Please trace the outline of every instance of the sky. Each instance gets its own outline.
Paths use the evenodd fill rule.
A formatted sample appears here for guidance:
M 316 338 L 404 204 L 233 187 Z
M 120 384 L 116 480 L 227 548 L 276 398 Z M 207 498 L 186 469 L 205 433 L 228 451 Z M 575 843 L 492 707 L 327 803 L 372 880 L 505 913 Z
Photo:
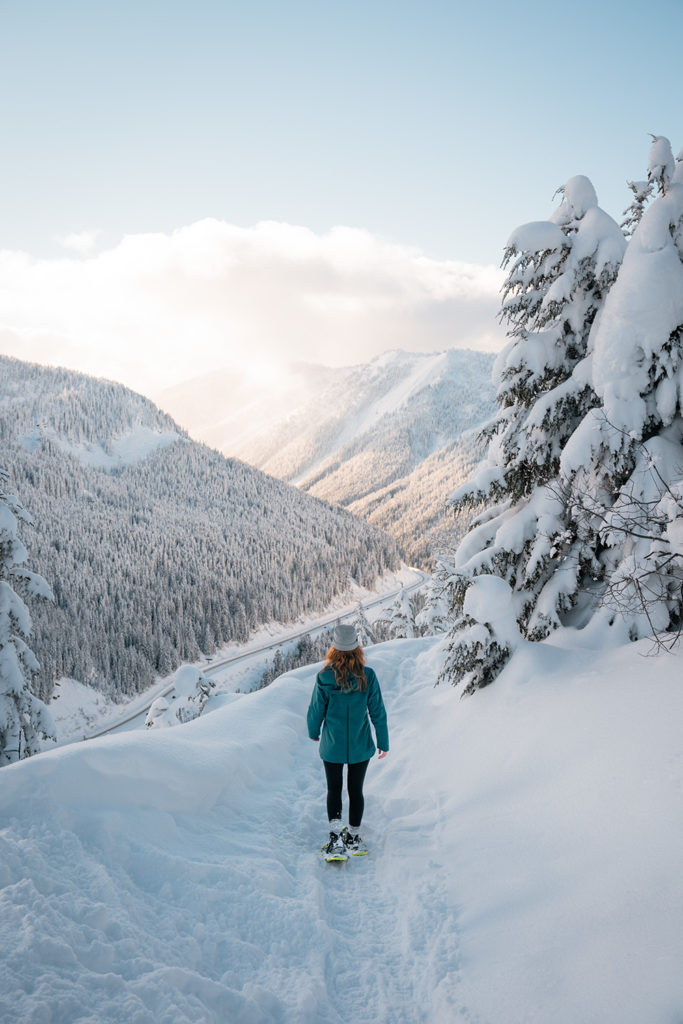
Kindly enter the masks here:
M 618 220 L 629 199 L 626 180 L 645 177 L 650 132 L 669 136 L 676 154 L 683 144 L 680 76 L 683 0 L 540 2 L 470 4 L 454 0 L 352 0 L 343 5 L 321 2 L 121 0 L 117 4 L 0 0 L 0 103 L 3 149 L 0 176 L 0 352 L 113 377 L 149 394 L 223 366 L 303 359 L 336 364 L 368 358 L 392 346 L 430 352 L 451 345 L 496 349 L 504 339 L 496 320 L 504 242 L 517 224 L 550 216 L 556 188 L 578 172 L 591 177 L 602 206 Z

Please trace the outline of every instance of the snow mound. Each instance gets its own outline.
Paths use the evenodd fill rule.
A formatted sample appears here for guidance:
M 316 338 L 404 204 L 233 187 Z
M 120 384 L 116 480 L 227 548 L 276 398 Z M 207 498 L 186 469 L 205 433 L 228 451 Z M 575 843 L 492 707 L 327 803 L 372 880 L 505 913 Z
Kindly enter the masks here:
M 335 870 L 316 854 L 326 827 L 323 777 L 316 745 L 306 738 L 305 716 L 317 666 L 291 672 L 270 686 L 178 728 L 134 732 L 55 750 L 3 770 L 0 792 L 0 1020 L 247 1024 L 337 1024 L 343 1020 L 397 1024 L 469 1021 L 473 1024 L 577 1024 L 638 1024 L 678 1019 L 683 1001 L 683 885 L 680 868 L 683 852 L 683 695 L 680 654 L 643 660 L 643 644 L 612 651 L 583 651 L 544 644 L 522 645 L 495 684 L 464 702 L 450 686 L 433 687 L 443 656 L 440 639 L 408 639 L 368 648 L 368 660 L 378 673 L 388 712 L 393 752 L 369 766 L 363 834 L 371 855 Z
M 558 226 L 546 220 L 527 223 L 516 228 L 509 237 L 506 247 L 515 249 L 521 252 L 540 252 L 545 250 L 560 249 L 568 245 L 566 236 Z
M 154 700 L 149 709 L 145 722 L 147 727 L 169 727 L 188 722 L 201 715 L 215 685 L 214 681 L 193 665 L 183 665 L 175 673 L 171 689 Z
M 470 584 L 466 593 L 463 606 L 463 613 L 480 623 L 485 623 L 493 627 L 496 636 L 512 649 L 519 645 L 521 637 L 517 622 L 517 615 L 513 593 L 508 583 L 499 577 L 491 575 L 481 575 L 474 578 Z
M 598 205 L 597 195 L 594 187 L 589 178 L 583 175 L 576 175 L 568 180 L 562 188 L 558 190 L 563 196 L 563 201 L 553 215 L 553 221 L 557 224 L 565 224 L 575 220 L 581 220 L 587 212 Z

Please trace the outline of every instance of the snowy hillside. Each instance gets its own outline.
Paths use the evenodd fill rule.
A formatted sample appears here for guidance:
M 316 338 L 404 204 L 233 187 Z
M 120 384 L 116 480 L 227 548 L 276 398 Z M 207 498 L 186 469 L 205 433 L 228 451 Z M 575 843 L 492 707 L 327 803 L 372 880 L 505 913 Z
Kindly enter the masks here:
M 412 470 L 425 459 L 459 435 L 486 420 L 493 410 L 493 390 L 490 379 L 493 357 L 483 353 L 449 350 L 428 355 L 398 351 L 388 352 L 368 363 L 341 371 L 336 381 L 316 394 L 306 406 L 296 411 L 272 433 L 242 451 L 239 455 L 268 472 L 333 501 L 345 503 L 366 496 Z
M 226 455 L 234 455 L 318 497 L 350 509 L 391 533 L 403 546 L 411 561 L 429 562 L 434 546 L 451 547 L 463 532 L 463 522 L 456 522 L 444 503 L 453 490 L 466 479 L 484 451 L 475 446 L 471 431 L 492 416 L 495 407 L 491 373 L 493 355 L 454 349 L 432 354 L 391 351 L 363 365 L 344 368 L 296 367 L 274 391 L 268 382 L 257 402 L 258 382 L 246 392 L 241 381 L 224 382 L 217 395 L 215 383 L 201 382 L 208 394 L 193 386 L 167 393 L 159 399 L 196 437 L 216 443 Z
M 155 1024 L 338 1024 L 349 1020 L 364 1024 L 673 1024 L 683 1011 L 683 885 L 679 866 L 683 857 L 683 694 L 680 655 L 643 659 L 644 643 L 609 652 L 526 643 L 493 686 L 464 701 L 451 686 L 433 687 L 443 657 L 437 640 L 394 641 L 368 651 L 383 688 L 390 724 L 391 754 L 369 766 L 364 834 L 372 854 L 341 866 L 324 865 L 315 852 L 325 832 L 323 776 L 316 745 L 308 741 L 304 719 L 316 669 L 300 669 L 254 695 L 223 697 L 224 706 L 176 729 L 130 733 L 50 752 L 4 769 L 0 791 L 0 1019 Z
M 244 640 L 260 623 L 285 622 L 327 606 L 348 584 L 349 576 L 370 587 L 384 569 L 398 567 L 398 554 L 392 539 L 347 513 L 332 508 L 265 474 L 189 440 L 170 418 L 145 399 L 122 386 L 62 370 L 52 370 L 1 357 L 0 438 L 11 484 L 35 522 L 21 531 L 33 569 L 44 576 L 55 592 L 55 604 L 33 602 L 34 637 L 31 645 L 42 665 L 37 694 L 49 698 L 55 679 L 68 676 L 116 695 L 135 693 L 183 661 L 195 661 L 229 640 Z
M 475 429 L 462 435 L 425 459 L 411 472 L 374 492 L 347 505 L 348 511 L 391 533 L 405 551 L 409 552 L 411 563 L 432 568 L 434 555 L 450 555 L 464 534 L 474 514 L 469 512 L 452 513 L 444 504 L 452 486 L 470 478 L 482 455 L 482 446 L 478 439 L 478 433 Z

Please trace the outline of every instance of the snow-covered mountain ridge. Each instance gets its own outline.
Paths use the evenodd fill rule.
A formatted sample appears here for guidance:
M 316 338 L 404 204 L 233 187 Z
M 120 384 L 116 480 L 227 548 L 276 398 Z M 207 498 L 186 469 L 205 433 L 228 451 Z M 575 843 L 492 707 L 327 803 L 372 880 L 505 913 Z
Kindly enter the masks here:
M 468 476 L 481 454 L 472 431 L 492 416 L 495 406 L 491 378 L 492 354 L 452 349 L 430 354 L 391 351 L 359 366 L 336 368 L 293 368 L 272 409 L 268 389 L 263 392 L 263 410 L 250 398 L 242 417 L 237 416 L 242 391 L 221 391 L 212 426 L 194 384 L 159 398 L 165 408 L 185 414 L 184 424 L 195 437 L 212 438 L 226 454 L 236 456 L 320 498 L 353 510 L 398 538 L 412 561 L 429 564 L 434 549 L 452 546 L 464 529 L 444 507 L 449 494 Z M 224 408 L 230 407 L 230 420 L 218 425 Z M 202 412 L 191 412 L 191 396 Z M 393 499 L 410 493 L 410 502 Z M 436 470 L 435 457 L 443 470 L 439 475 Z M 428 481 L 423 496 L 422 480 Z
M 169 416 L 123 386 L 63 370 L 53 370 L 2 357 L 1 364 L 0 440 L 13 487 L 36 524 L 22 531 L 32 568 L 48 579 L 57 601 L 33 603 L 34 635 L 31 645 L 42 664 L 37 694 L 48 698 L 56 678 L 70 677 L 117 694 L 138 692 L 157 675 L 166 675 L 181 661 L 194 661 L 230 640 L 244 640 L 260 623 L 290 621 L 325 606 L 348 585 L 349 576 L 369 587 L 385 569 L 398 568 L 398 552 L 392 539 L 345 512 L 315 500 L 245 464 L 225 457 L 189 439 Z
M 335 381 L 312 396 L 304 406 L 292 412 L 287 420 L 237 454 L 270 473 L 315 493 L 325 490 L 327 500 L 348 502 L 363 497 L 411 471 L 423 460 L 466 431 L 486 420 L 493 409 L 493 391 L 490 379 L 492 355 L 454 350 L 430 354 L 391 351 L 363 365 L 339 370 Z M 359 471 L 361 462 L 372 465 L 372 476 Z
M 683 851 L 680 653 L 651 658 L 643 681 L 645 642 L 610 651 L 578 650 L 570 631 L 551 643 L 524 644 L 493 686 L 464 701 L 451 686 L 433 687 L 444 658 L 439 639 L 401 640 L 368 649 L 368 660 L 378 673 L 388 713 L 391 747 L 388 758 L 369 765 L 363 833 L 372 853 L 338 869 L 322 863 L 316 852 L 325 831 L 324 783 L 317 747 L 307 737 L 305 714 L 317 667 L 288 673 L 264 691 L 239 697 L 187 726 L 123 734 L 46 753 L 3 769 L 0 793 L 0 1018 L 69 1022 L 86 1016 L 110 1024 L 196 1024 L 338 1024 L 343 1020 L 395 1024 L 577 1024 L 661 1024 L 679 1019 L 683 1000 L 683 886 L 679 878 Z

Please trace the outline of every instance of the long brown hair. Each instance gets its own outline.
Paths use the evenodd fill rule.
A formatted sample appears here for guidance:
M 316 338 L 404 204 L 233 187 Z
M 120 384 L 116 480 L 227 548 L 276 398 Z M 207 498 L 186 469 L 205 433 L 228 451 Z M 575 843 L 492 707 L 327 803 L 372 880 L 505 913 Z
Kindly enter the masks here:
M 357 681 L 357 689 L 364 690 L 368 687 L 364 669 L 365 661 L 363 649 L 359 646 L 350 651 L 341 651 L 332 646 L 327 653 L 324 668 L 331 667 L 334 672 L 337 684 L 342 691 L 348 691 L 354 688 L 354 676 Z

